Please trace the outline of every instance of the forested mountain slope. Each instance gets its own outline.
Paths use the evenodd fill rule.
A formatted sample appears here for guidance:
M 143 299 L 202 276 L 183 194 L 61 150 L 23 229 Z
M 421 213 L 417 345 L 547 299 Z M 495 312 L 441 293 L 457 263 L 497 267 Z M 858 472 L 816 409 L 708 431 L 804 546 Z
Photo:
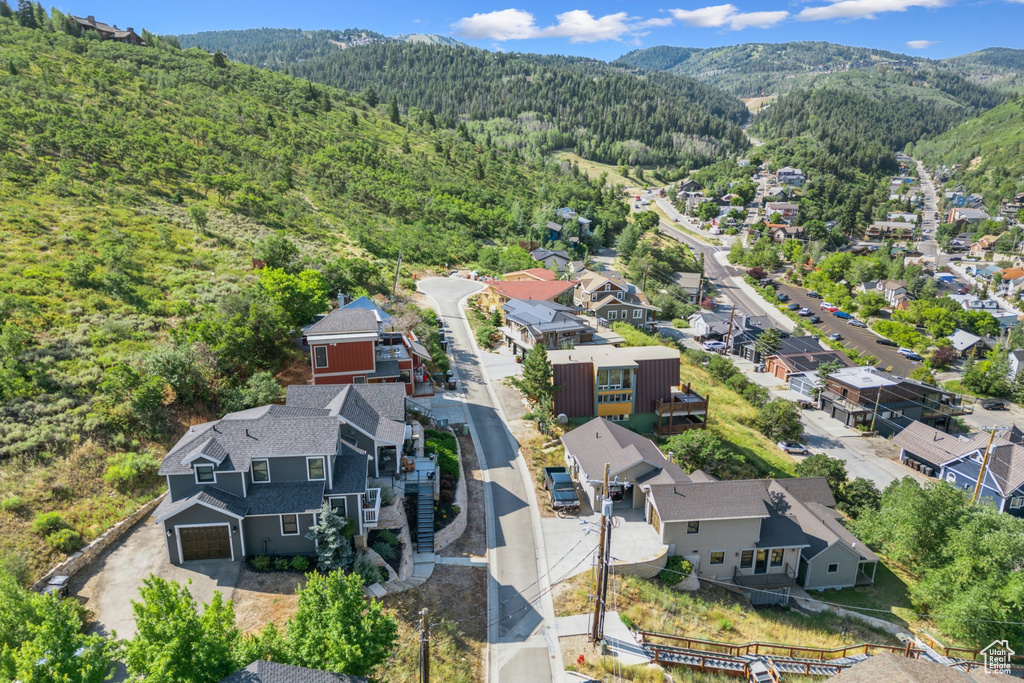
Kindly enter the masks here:
M 950 186 L 962 185 L 967 192 L 980 192 L 990 210 L 996 211 L 1001 201 L 1024 191 L 1024 98 L 1018 95 L 1001 105 L 975 118 L 970 119 L 943 134 L 932 139 L 908 145 L 907 151 L 932 167 L 942 164 L 951 167 L 957 163 L 963 168 L 950 179 Z
M 846 46 L 817 41 L 802 41 L 783 43 L 752 43 L 703 49 L 667 46 L 659 46 L 630 51 L 613 63 L 648 70 L 661 70 L 695 78 L 713 84 L 741 96 L 782 93 L 803 86 L 824 75 L 853 68 L 862 69 L 878 64 L 917 64 L 920 60 L 901 54 L 867 48 Z
M 301 41 L 298 47 L 255 47 L 258 36 L 246 35 L 247 43 L 203 39 L 204 47 L 222 47 L 230 58 L 253 64 L 267 65 L 313 81 L 360 92 L 371 86 L 384 103 L 395 97 L 401 110 L 415 108 L 441 118 L 444 125 L 452 128 L 459 122 L 504 119 L 502 144 L 514 145 L 525 151 L 547 152 L 570 147 L 583 157 L 609 163 L 696 167 L 746 145 L 739 127 L 745 114 L 742 104 L 720 90 L 694 80 L 660 72 L 639 76 L 599 61 L 584 58 L 489 52 L 473 48 L 413 43 L 379 43 L 346 49 L 314 48 Z
M 1020 92 L 1024 89 L 1024 50 L 1008 48 L 994 47 L 956 57 L 941 60 L 942 64 L 961 73 L 973 81 L 978 82 L 1003 91 Z
M 336 290 L 378 292 L 390 289 L 399 249 L 406 263 L 451 264 L 474 260 L 484 239 L 514 243 L 541 207 L 573 206 L 608 232 L 624 227 L 626 210 L 619 198 L 561 165 L 525 161 L 516 153 L 402 117 L 398 124 L 357 96 L 273 72 L 221 61 L 202 51 L 135 47 L 22 27 L 0 17 L 0 415 L 0 556 L 9 551 L 44 562 L 46 543 L 29 531 L 34 512 L 57 509 L 86 538 L 99 532 L 151 488 L 114 489 L 104 483 L 105 457 L 127 450 L 143 453 L 169 444 L 182 425 L 261 398 L 273 398 L 277 389 L 270 375 L 292 354 L 290 336 Z M 252 271 L 254 255 L 282 270 Z M 145 455 L 131 465 L 151 478 Z

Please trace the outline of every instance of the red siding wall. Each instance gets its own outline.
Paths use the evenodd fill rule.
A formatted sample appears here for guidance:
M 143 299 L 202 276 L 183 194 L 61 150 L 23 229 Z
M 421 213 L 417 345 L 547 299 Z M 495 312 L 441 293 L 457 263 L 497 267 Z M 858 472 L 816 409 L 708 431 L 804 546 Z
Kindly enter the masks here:
M 553 379 L 555 387 L 562 387 L 554 393 L 554 411 L 556 415 L 564 412 L 569 418 L 594 416 L 595 407 L 595 379 L 593 363 L 567 363 L 553 366 Z
M 340 380 L 336 378 L 320 378 L 319 375 L 342 372 L 372 372 L 374 367 L 374 345 L 372 341 L 360 341 L 332 344 L 327 344 L 328 368 L 316 368 L 315 363 L 315 346 L 324 346 L 324 344 L 311 345 L 311 358 L 315 383 L 325 384 L 332 383 L 347 383 L 352 380 Z
M 671 394 L 671 388 L 680 384 L 680 363 L 678 359 L 658 359 L 656 360 L 639 360 L 635 393 L 635 413 L 648 413 L 655 412 L 655 401 L 668 399 Z

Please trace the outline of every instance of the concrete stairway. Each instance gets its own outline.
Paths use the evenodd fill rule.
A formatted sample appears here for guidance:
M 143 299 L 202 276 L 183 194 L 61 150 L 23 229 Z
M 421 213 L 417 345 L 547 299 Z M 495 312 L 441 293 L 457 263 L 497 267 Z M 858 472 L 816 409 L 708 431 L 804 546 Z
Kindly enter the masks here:
M 421 483 L 417 488 L 417 518 L 416 539 L 418 553 L 434 554 L 434 511 L 433 488 L 431 483 Z

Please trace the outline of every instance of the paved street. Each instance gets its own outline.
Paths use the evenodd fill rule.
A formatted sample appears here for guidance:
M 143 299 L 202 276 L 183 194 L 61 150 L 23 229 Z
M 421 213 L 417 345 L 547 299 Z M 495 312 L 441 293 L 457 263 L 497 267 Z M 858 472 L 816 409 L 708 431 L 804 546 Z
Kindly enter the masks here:
M 935 239 L 938 225 L 941 221 L 934 218 L 937 208 L 937 199 L 935 187 L 931 177 L 921 162 L 915 160 L 920 181 L 925 198 L 924 212 L 922 221 L 923 239 L 918 245 L 918 250 L 928 256 L 936 258 L 936 268 L 941 267 L 946 261 L 946 257 L 941 251 Z
M 458 303 L 464 297 L 479 290 L 480 283 L 459 278 L 430 278 L 420 282 L 420 289 L 431 297 L 450 331 L 453 364 L 466 398 L 485 475 L 488 516 L 489 594 L 489 680 L 498 682 L 551 681 L 561 666 L 550 596 L 544 592 L 547 582 L 546 561 L 539 550 L 533 518 L 537 513 L 531 505 L 532 488 L 528 493 L 523 474 L 526 466 L 520 461 L 510 433 L 495 408 L 471 342 L 470 330 Z

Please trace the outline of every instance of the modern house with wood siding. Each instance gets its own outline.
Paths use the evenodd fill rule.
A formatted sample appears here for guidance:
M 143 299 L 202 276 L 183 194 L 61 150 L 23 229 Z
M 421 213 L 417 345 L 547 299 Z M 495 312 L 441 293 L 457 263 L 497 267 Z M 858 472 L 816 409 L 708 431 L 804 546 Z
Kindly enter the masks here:
M 707 399 L 680 385 L 680 350 L 661 346 L 633 347 L 588 346 L 567 350 L 550 351 L 548 355 L 553 371 L 555 413 L 576 420 L 604 417 L 612 421 L 625 422 L 633 429 L 669 434 L 706 426 Z
M 372 310 L 348 307 L 335 310 L 306 330 L 304 337 L 310 349 L 314 385 L 399 383 L 404 385 L 407 396 L 428 396 L 434 393 L 433 384 L 430 380 L 427 365 L 431 358 L 430 353 L 411 333 L 383 332 L 378 317 Z

